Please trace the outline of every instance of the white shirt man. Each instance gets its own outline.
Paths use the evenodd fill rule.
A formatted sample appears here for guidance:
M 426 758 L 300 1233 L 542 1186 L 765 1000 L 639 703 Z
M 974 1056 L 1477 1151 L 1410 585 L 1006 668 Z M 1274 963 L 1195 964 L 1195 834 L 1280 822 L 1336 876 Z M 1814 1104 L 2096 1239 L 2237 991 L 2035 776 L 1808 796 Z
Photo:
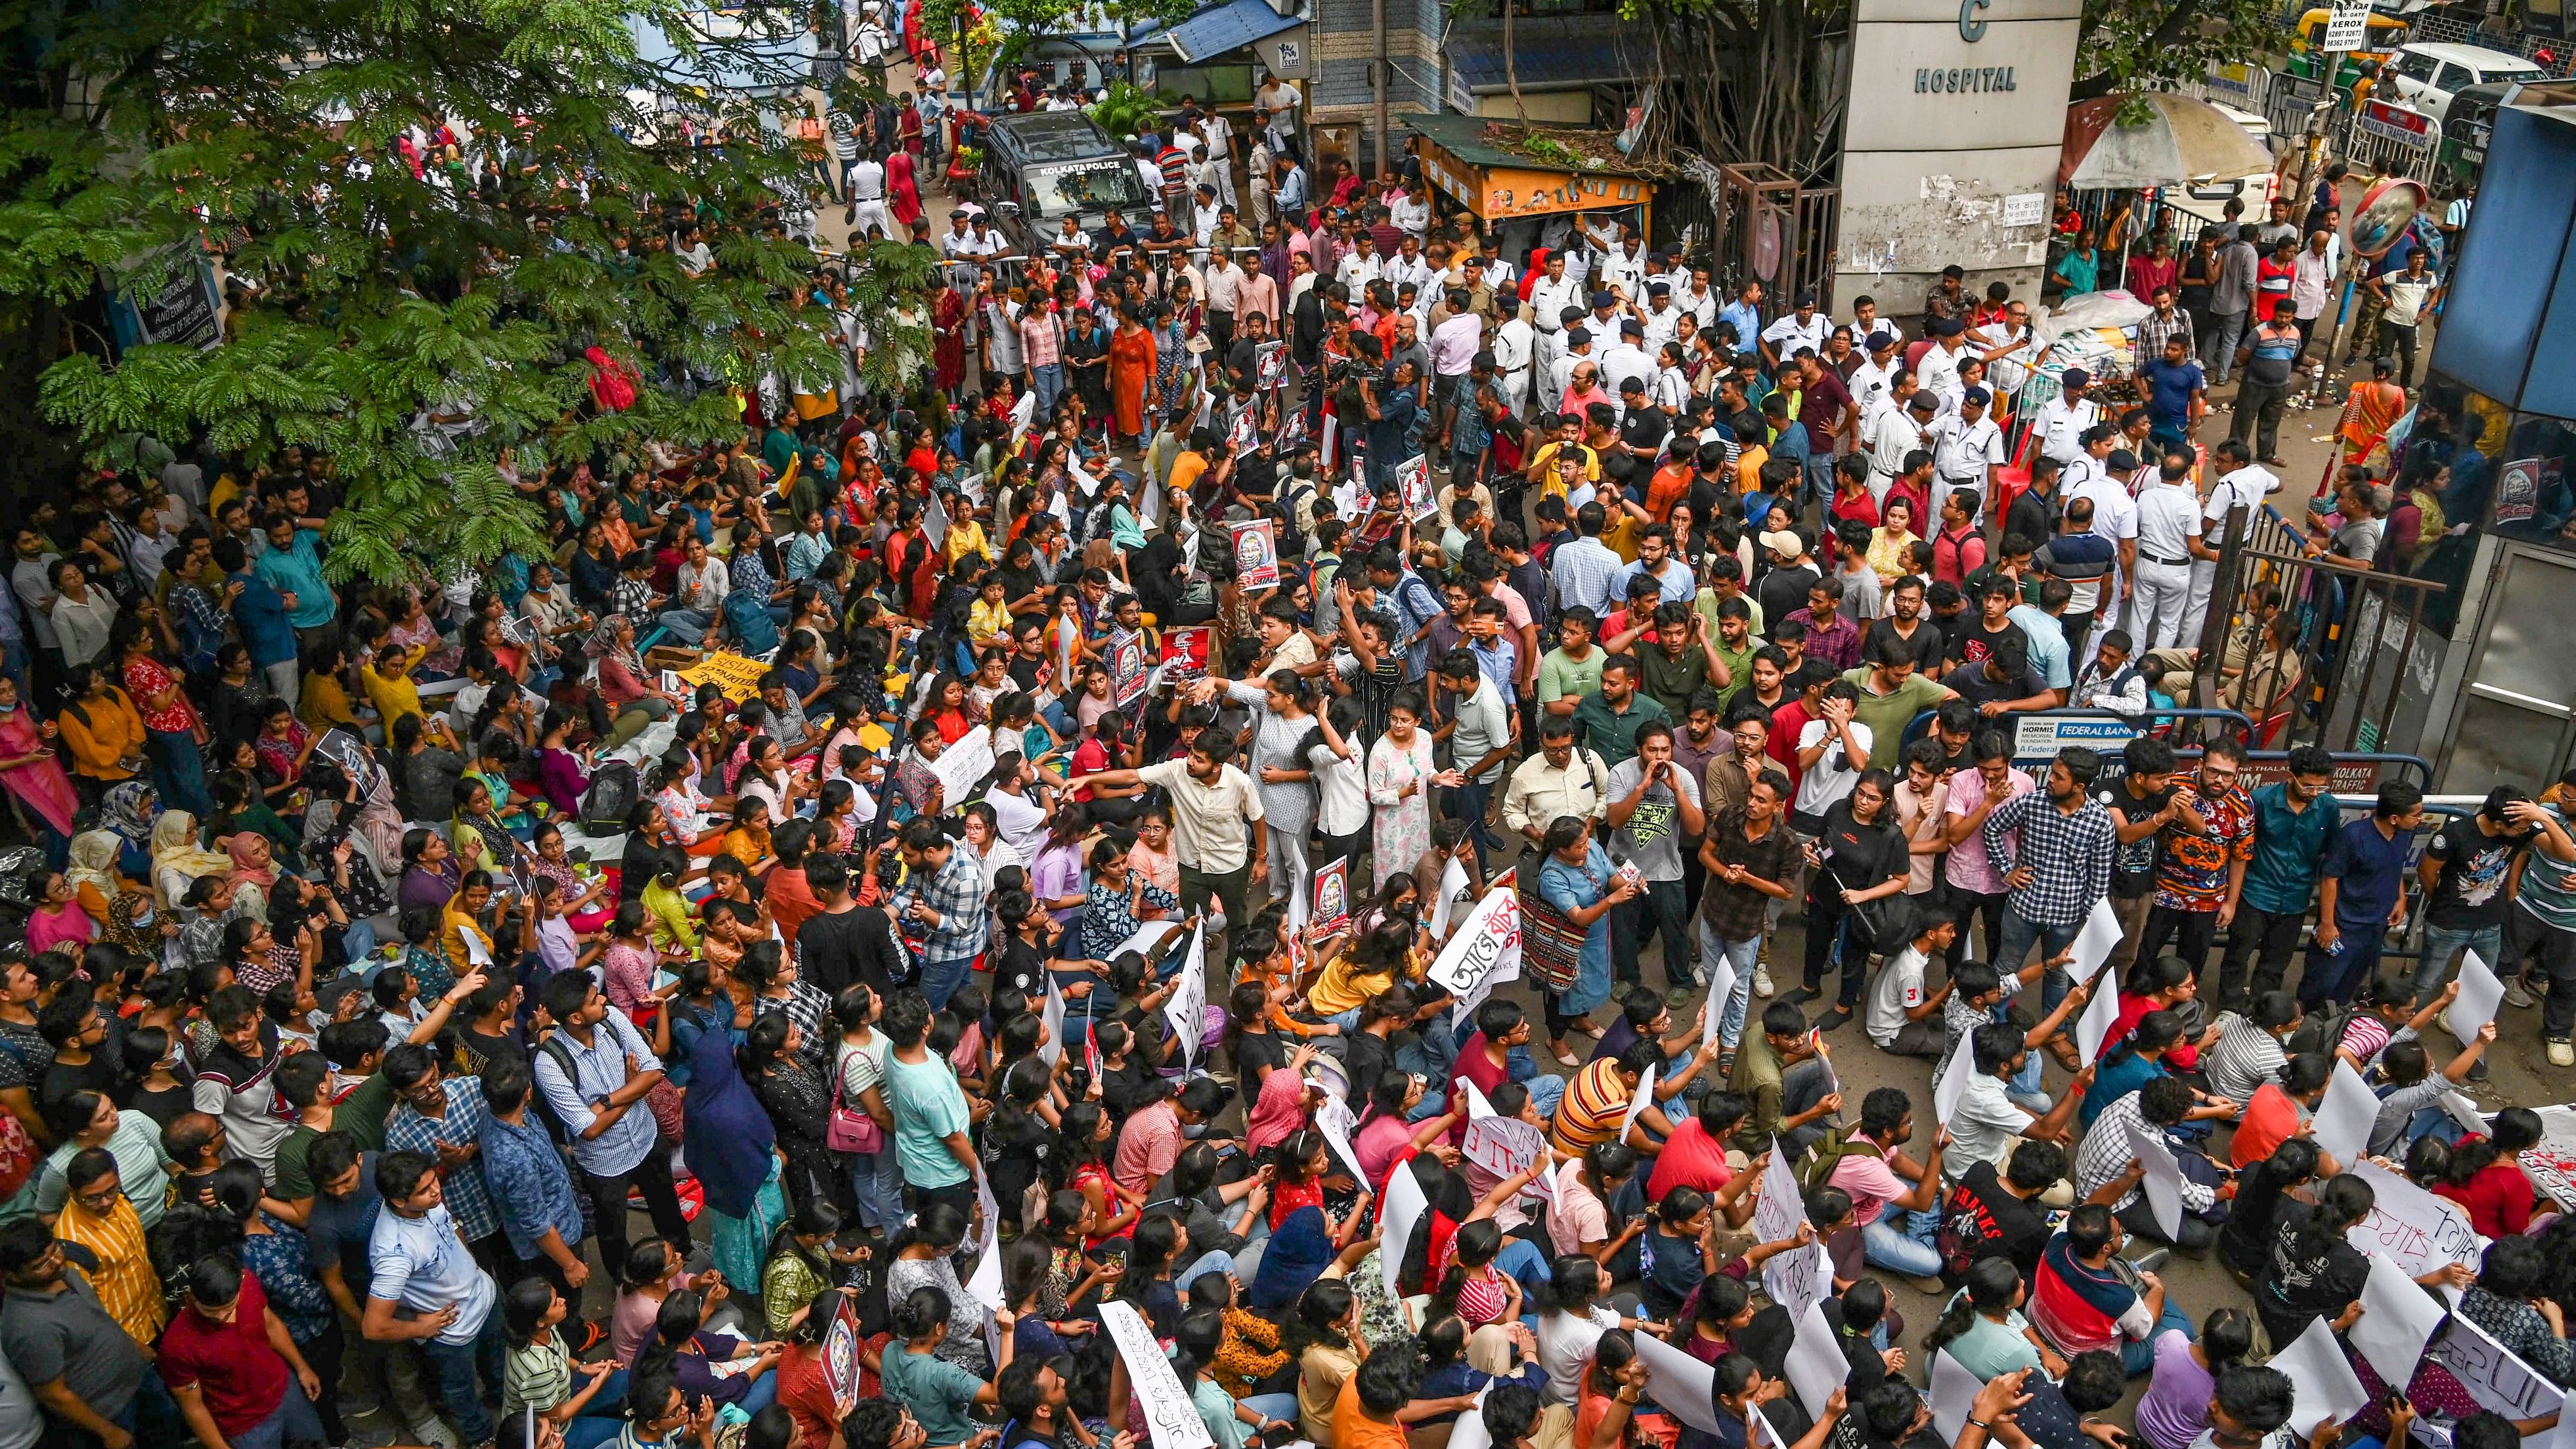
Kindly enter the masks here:
M 2212 556 L 2224 545 L 2229 515 L 2239 505 L 2247 510 L 2249 529 L 2269 494 L 2281 488 L 2281 481 L 2262 465 L 2233 456 L 2240 444 L 2222 443 L 2210 463 L 2215 468 L 2233 460 L 2241 464 L 2216 478 L 2201 509 L 2201 542 Z M 2215 581 L 2218 563 L 2214 557 L 2193 557 L 2189 599 L 2179 631 L 2180 640 L 2187 644 L 2198 639 Z
M 2001 465 L 2008 459 L 2000 429 L 1984 409 L 1987 396 L 1982 388 L 1966 392 L 1957 411 L 1945 412 L 1934 419 L 1928 431 L 1934 440 L 1935 470 L 1943 490 L 1970 489 L 1985 497 L 1992 467 Z
M 1543 275 L 1532 283 L 1529 299 L 1533 326 L 1542 333 L 1558 334 L 1562 327 L 1561 313 L 1566 307 L 1581 305 L 1580 285 L 1568 269 L 1557 275 Z
M 2201 528 L 2201 506 L 2187 467 L 2176 478 L 2154 473 L 2135 501 L 2138 546 L 2134 636 L 2138 653 L 2177 644 L 2191 591 L 2190 543 Z
M 2083 369 L 2070 369 L 2062 380 L 2072 399 L 2065 392 L 2041 406 L 2035 426 L 2041 437 L 2041 453 L 2069 467 L 2083 452 L 2080 434 L 2102 420 L 2102 405 L 2081 393 L 2091 380 Z
M 1895 478 L 1904 474 L 1907 455 L 1918 450 L 1933 451 L 1938 464 L 1937 440 L 1930 431 L 1934 405 L 1912 406 L 1912 399 L 1927 396 L 1918 392 L 1911 393 L 1905 403 L 1882 407 L 1863 428 L 1870 451 L 1871 476 L 1868 485 L 1875 501 L 1883 502 Z
M 1637 324 L 1629 318 L 1621 323 L 1621 340 L 1605 350 L 1600 358 L 1603 386 L 1615 397 L 1619 396 L 1626 381 L 1631 378 L 1650 383 L 1656 369 L 1654 359 L 1640 344 L 1641 332 L 1629 333 L 1628 328 Z
M 1893 386 L 1896 373 L 1901 370 L 1901 364 L 1892 352 L 1870 353 L 1844 382 L 1859 416 L 1864 437 L 1872 420 L 1880 410 L 1893 404 Z
M 1211 254 L 1209 265 L 1204 271 L 1207 304 L 1211 310 L 1231 315 L 1238 310 L 1240 290 L 1245 277 L 1244 271 L 1233 264 L 1232 259 L 1221 251 Z
M 1431 220 L 1432 210 L 1427 194 L 1419 197 L 1409 194 L 1399 194 L 1388 203 L 1390 224 L 1409 235 L 1419 238 L 1426 233 Z
M 1416 288 L 1418 298 L 1430 295 L 1434 271 L 1427 259 L 1416 248 L 1409 257 L 1402 249 L 1393 257 L 1384 259 L 1381 268 L 1381 278 L 1400 290 L 1409 283 Z
M 1936 336 L 1933 345 L 1924 352 L 1917 365 L 1918 381 L 1922 389 L 1943 404 L 1945 410 L 1955 410 L 1957 397 L 1965 388 L 1959 377 L 1959 357 L 1964 347 L 1964 329 Z M 1947 328 L 1961 328 L 1955 318 L 1935 325 Z
M 1528 417 L 1528 393 L 1538 337 L 1532 325 L 1526 318 L 1526 308 L 1520 308 L 1507 318 L 1496 331 L 1492 346 L 1498 374 L 1498 391 L 1515 418 Z
M 1713 325 L 1721 300 L 1712 288 L 1702 284 L 1702 274 L 1694 273 L 1691 285 L 1686 289 L 1675 289 L 1679 306 L 1693 316 L 1697 328 L 1704 331 Z
M 1672 303 L 1667 284 L 1659 281 L 1649 283 L 1650 302 L 1642 319 L 1644 348 L 1650 356 L 1659 355 L 1661 347 L 1677 338 L 1679 321 L 1683 314 Z M 1664 291 L 1655 291 L 1659 287 L 1666 287 Z
M 1336 268 L 1336 279 L 1352 292 L 1355 300 L 1362 287 L 1380 280 L 1382 276 L 1382 262 L 1368 242 L 1366 233 L 1362 233 L 1360 246 L 1341 258 Z
M 1642 299 L 1647 262 L 1639 239 L 1631 234 L 1622 238 L 1618 248 L 1604 258 L 1600 274 L 1602 287 L 1616 292 L 1632 303 Z
M 1783 315 L 1764 328 L 1759 341 L 1768 345 L 1784 367 L 1802 350 L 1811 350 L 1821 359 L 1832 331 L 1831 318 L 1811 304 Z

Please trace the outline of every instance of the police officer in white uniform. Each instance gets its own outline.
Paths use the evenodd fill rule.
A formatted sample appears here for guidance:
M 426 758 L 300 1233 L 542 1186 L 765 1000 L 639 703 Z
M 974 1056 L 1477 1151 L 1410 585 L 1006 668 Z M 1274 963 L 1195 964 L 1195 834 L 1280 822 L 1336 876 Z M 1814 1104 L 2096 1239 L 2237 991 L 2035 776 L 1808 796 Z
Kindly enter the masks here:
M 2246 509 L 2250 526 L 2268 496 L 2282 487 L 2281 479 L 2252 459 L 2250 447 L 2242 440 L 2230 439 L 2219 444 L 2213 454 L 2213 467 L 2220 470 L 2201 509 L 2201 532 L 2188 547 L 2193 560 L 2187 605 L 2179 632 L 2179 643 L 2187 648 L 2198 641 L 2214 585 L 2230 512 L 2240 506 Z
M 1982 386 L 1964 389 L 1957 412 L 1943 413 L 1932 420 L 1928 431 L 1933 443 L 1935 471 L 1940 483 L 1936 497 L 1946 498 L 1954 491 L 1965 489 L 1977 494 L 1979 517 L 1990 490 L 1991 469 L 2008 461 L 2001 430 L 1986 411 L 1992 397 Z M 1915 417 L 1923 416 L 1918 400 L 1931 396 L 1928 390 L 1918 391 L 1908 403 Z
M 2135 502 L 2137 515 L 2136 586 L 2134 609 L 2136 653 L 2178 644 L 2191 592 L 2192 558 L 2189 545 L 2201 531 L 2201 502 L 2192 483 L 2192 456 L 2179 450 L 2169 452 L 2149 475 Z
M 2033 428 L 2041 436 L 2040 453 L 2071 469 L 2083 452 L 2080 435 L 2104 419 L 2103 406 L 2086 395 L 2091 379 L 2083 368 L 2068 368 L 2061 378 L 2062 395 L 2042 405 Z

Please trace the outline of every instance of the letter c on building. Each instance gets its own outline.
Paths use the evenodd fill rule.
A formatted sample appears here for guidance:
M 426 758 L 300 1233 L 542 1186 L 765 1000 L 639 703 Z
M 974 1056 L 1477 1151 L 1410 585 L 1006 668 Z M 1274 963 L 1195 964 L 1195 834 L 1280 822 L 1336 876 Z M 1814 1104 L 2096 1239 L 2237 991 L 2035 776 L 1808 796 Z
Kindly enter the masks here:
M 1977 12 L 1987 7 L 1992 0 L 1962 0 L 1958 25 L 1959 32 L 1965 42 L 1974 43 L 1981 39 L 1987 28 L 1987 21 L 1978 16 Z

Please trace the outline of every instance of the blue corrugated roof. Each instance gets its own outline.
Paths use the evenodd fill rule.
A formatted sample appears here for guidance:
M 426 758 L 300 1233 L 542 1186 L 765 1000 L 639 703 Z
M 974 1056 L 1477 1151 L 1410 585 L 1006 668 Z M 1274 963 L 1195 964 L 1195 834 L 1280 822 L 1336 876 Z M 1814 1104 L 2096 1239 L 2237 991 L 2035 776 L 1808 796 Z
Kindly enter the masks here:
M 1183 61 L 1195 64 L 1230 50 L 1270 37 L 1304 22 L 1292 16 L 1283 16 L 1265 0 L 1230 0 L 1199 12 L 1168 31 L 1167 41 Z
M 1524 89 L 1567 88 L 1622 81 L 1630 78 L 1616 38 L 1608 35 L 1567 35 L 1548 37 L 1544 44 L 1534 44 L 1525 32 L 1516 44 L 1518 81 Z M 1507 90 L 1509 85 L 1500 40 L 1464 37 L 1453 34 L 1447 45 L 1452 69 L 1476 92 Z

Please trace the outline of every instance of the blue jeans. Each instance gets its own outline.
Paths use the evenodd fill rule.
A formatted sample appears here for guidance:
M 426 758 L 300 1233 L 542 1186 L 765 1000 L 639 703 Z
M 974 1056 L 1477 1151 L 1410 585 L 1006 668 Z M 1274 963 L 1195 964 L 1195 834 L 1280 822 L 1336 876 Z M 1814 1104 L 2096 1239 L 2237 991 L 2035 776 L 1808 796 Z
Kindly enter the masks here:
M 213 806 L 205 784 L 204 753 L 191 732 L 147 730 L 146 751 L 166 806 L 187 810 L 203 819 L 211 817 Z
M 1230 1254 L 1220 1251 L 1211 1251 L 1202 1255 L 1177 1274 L 1173 1280 L 1175 1289 L 1186 1297 L 1191 1284 L 1199 1278 L 1212 1273 L 1221 1274 L 1232 1272 L 1235 1266 Z
M 676 637 L 678 641 L 687 647 L 697 648 L 714 622 L 714 615 L 704 611 L 682 608 L 664 610 L 658 617 L 659 625 Z
M 2422 949 L 2414 979 L 2415 999 L 2419 1005 L 2429 1002 L 2450 978 L 2456 958 L 2463 949 L 2471 951 L 2492 968 L 2500 969 L 2503 945 L 2503 925 L 2499 923 L 2486 927 L 2455 930 L 2427 924 L 2424 929 Z
M 1285 1393 L 1248 1395 L 1237 1401 L 1242 1407 L 1251 1409 L 1265 1418 L 1291 1423 L 1298 1422 L 1300 1410 L 1297 1395 L 1292 1392 Z
M 320 1442 L 323 1438 L 322 1428 L 314 1408 L 303 1392 L 300 1382 L 291 1373 L 287 1379 L 286 1394 L 279 1407 L 260 1423 L 247 1430 L 225 1436 L 228 1444 L 236 1449 L 280 1449 L 289 1437 L 299 1442 Z
M 866 1228 L 890 1233 L 901 1224 L 904 1214 L 901 1203 L 901 1179 L 893 1146 L 890 1142 L 876 1153 L 852 1155 L 851 1178 L 862 1224 Z
M 2337 922 L 2340 934 L 2332 951 L 2312 937 L 2297 994 L 2302 1009 L 2313 1011 L 2329 1000 L 2339 1003 L 2351 1001 L 2359 985 L 2376 974 L 2384 949 L 2386 932 L 2384 920 L 2376 919 L 2357 923 Z
M 562 1426 L 566 1449 L 594 1449 L 615 1439 L 625 1425 L 624 1405 L 628 1370 L 618 1369 L 609 1374 L 581 1412 Z M 578 1389 L 580 1381 L 576 1378 L 574 1387 Z
M 1552 1281 L 1552 1267 L 1545 1251 L 1529 1239 L 1513 1235 L 1506 1235 L 1501 1249 L 1494 1261 L 1497 1268 L 1518 1282 L 1526 1294 L 1537 1294 Z
M 418 1344 L 434 1373 L 442 1408 L 466 1444 L 480 1444 L 494 1437 L 494 1423 L 483 1406 L 478 1377 L 497 1391 L 502 1382 L 504 1343 L 500 1314 L 489 1312 L 475 1340 L 455 1345 L 432 1338 Z
M 1723 1005 L 1717 1038 L 1726 1049 L 1738 1046 L 1749 1011 L 1752 984 L 1761 943 L 1759 936 L 1735 942 L 1719 937 L 1702 916 L 1695 921 L 1698 952 L 1698 974 L 1703 980 L 1713 977 L 1716 961 L 1722 956 L 1734 970 L 1734 981 L 1729 997 Z
M 2007 903 L 2004 913 L 2000 941 L 1993 964 L 1998 973 L 2009 974 L 2021 969 L 2036 944 L 2044 955 L 2053 956 L 2071 945 L 2082 928 L 2082 920 L 2063 925 L 2040 925 L 2025 919 Z M 2044 975 L 2042 1013 L 2053 1010 L 2072 987 L 2063 969 L 2052 969 Z
M 1863 1227 L 1865 1261 L 1871 1265 L 1909 1276 L 1923 1277 L 1938 1275 L 1942 1261 L 1934 1243 L 1940 1219 L 1936 1212 L 1903 1211 L 1892 1206 L 1882 1211 L 1879 1219 Z
M 1032 385 L 1036 397 L 1035 418 L 1042 423 L 1051 416 L 1057 399 L 1063 391 L 1064 373 L 1062 362 L 1031 365 Z
M 974 958 L 960 958 L 952 961 L 925 961 L 922 967 L 920 986 L 933 1011 L 942 1010 L 950 998 L 968 982 Z
M 2197 1342 L 2196 1330 L 2190 1320 L 2169 1299 L 2157 1323 L 2145 1338 L 2122 1341 L 2120 1355 L 2129 1376 L 2134 1377 L 2149 1373 L 2154 1367 L 2154 1341 L 2168 1330 L 2179 1330 L 2190 1340 Z
M 1458 818 L 1467 823 L 1470 837 L 1476 842 L 1480 860 L 1493 861 L 1505 852 L 1505 844 L 1487 824 L 1487 812 L 1492 796 L 1492 786 L 1470 779 L 1461 784 L 1452 794 Z M 1462 761 L 1462 766 L 1473 761 Z

